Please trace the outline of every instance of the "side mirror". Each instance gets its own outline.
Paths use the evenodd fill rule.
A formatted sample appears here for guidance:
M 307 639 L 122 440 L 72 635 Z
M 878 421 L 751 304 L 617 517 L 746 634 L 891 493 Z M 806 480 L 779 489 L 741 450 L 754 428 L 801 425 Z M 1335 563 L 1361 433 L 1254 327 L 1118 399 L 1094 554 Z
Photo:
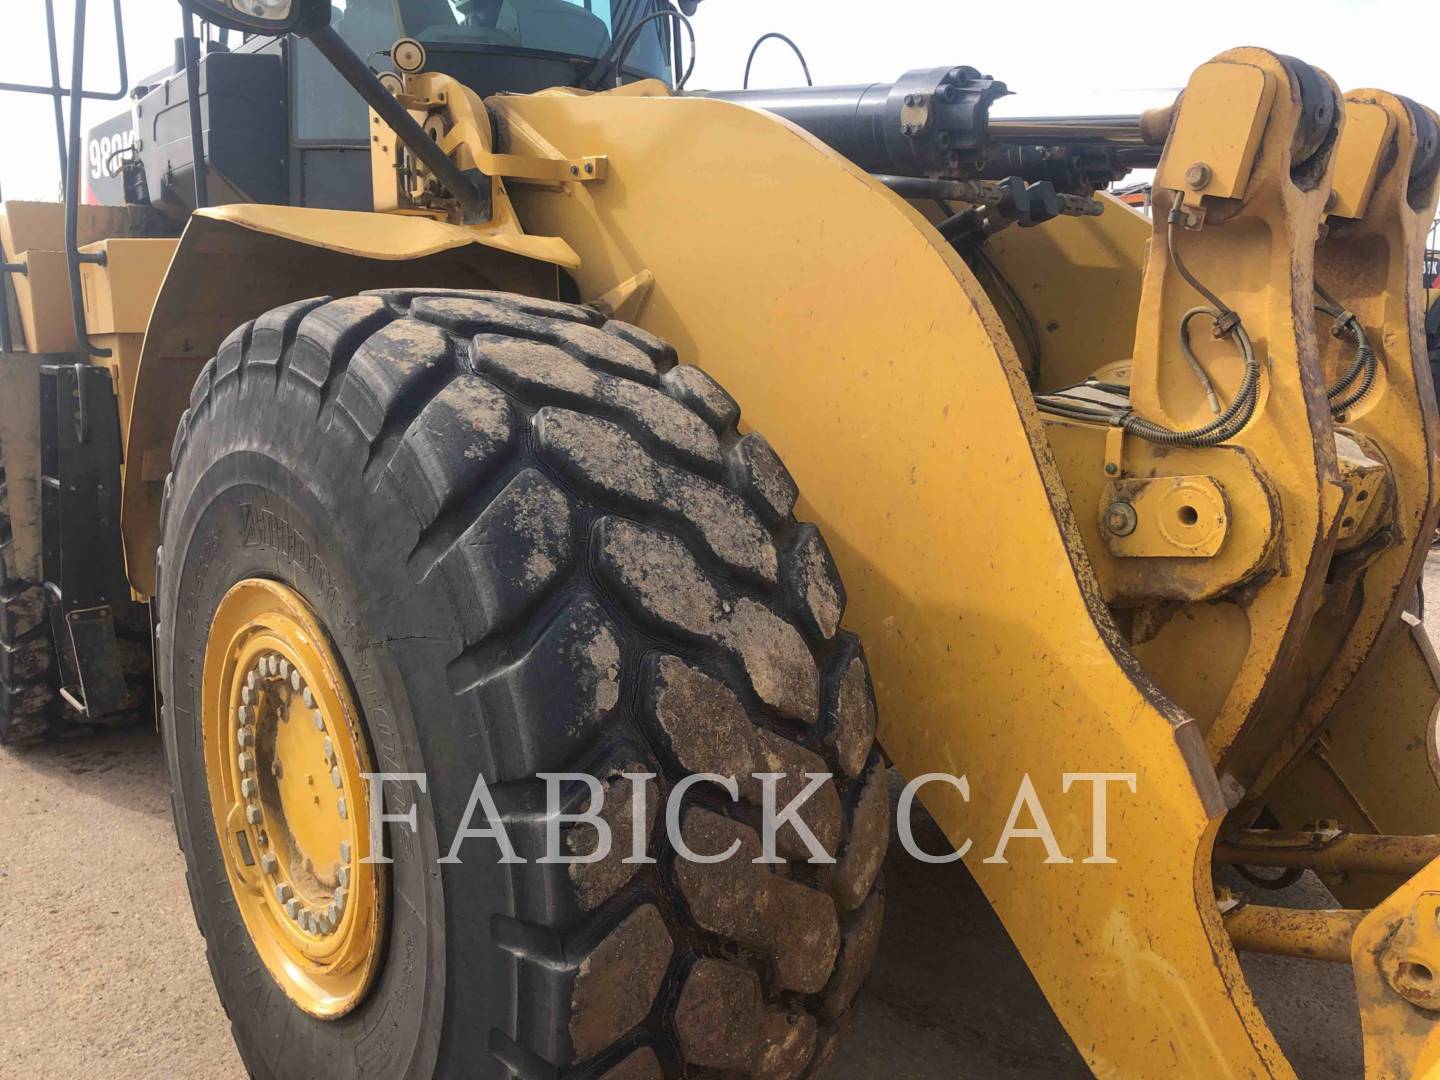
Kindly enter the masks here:
M 181 4 L 194 14 L 216 26 L 264 36 L 307 35 L 329 24 L 331 17 L 331 0 L 180 0 Z

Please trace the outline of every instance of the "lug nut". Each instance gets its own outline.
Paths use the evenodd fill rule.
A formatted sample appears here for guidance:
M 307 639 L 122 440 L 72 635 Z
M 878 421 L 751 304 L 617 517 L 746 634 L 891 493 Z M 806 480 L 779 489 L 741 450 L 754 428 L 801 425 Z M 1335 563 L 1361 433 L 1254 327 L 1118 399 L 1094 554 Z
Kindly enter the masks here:
M 241 772 L 248 772 L 252 770 L 254 766 L 254 756 L 248 752 L 242 752 L 237 755 L 237 763 L 238 767 Z
M 240 789 L 243 797 L 247 799 L 253 799 L 258 792 L 258 783 L 256 779 L 248 777 L 241 781 Z
M 324 741 L 323 751 L 326 761 L 333 766 L 336 764 L 336 760 L 332 740 L 327 736 Z
M 242 726 L 247 725 L 253 722 L 254 716 L 253 711 L 248 705 L 242 705 L 237 708 L 236 714 L 237 722 Z
M 291 665 L 288 660 L 280 659 L 277 673 L 288 680 L 291 673 Z
M 334 895 L 334 903 L 338 912 L 343 912 L 348 896 L 348 891 L 346 887 L 342 886 L 335 890 Z
M 247 673 L 245 687 L 253 691 L 259 682 L 258 668 Z
M 262 811 L 259 806 L 252 804 L 246 807 L 245 815 L 247 822 L 251 825 L 259 825 L 263 819 Z
M 323 732 L 325 729 L 325 725 L 323 717 L 318 710 L 313 713 L 313 720 L 316 730 Z
M 304 687 L 304 683 L 298 670 L 292 670 L 290 674 L 290 681 L 292 689 L 296 692 L 301 692 Z
M 302 699 L 306 707 L 314 709 L 315 701 L 312 691 L 307 687 L 302 687 L 301 691 Z
M 293 892 L 292 888 L 288 883 L 280 882 L 275 887 L 275 894 L 279 902 L 283 905 L 287 905 L 292 902 Z
M 274 876 L 278 871 L 278 858 L 272 853 L 267 853 L 262 856 L 260 861 L 262 870 L 267 876 Z
M 351 849 L 348 841 L 342 841 L 339 848 L 340 860 L 343 864 L 348 864 L 351 860 Z
M 342 780 L 340 770 L 336 767 L 332 768 L 331 775 L 332 783 L 337 789 L 342 787 Z
M 337 808 L 339 816 L 342 820 L 348 820 L 348 807 L 345 798 L 341 797 L 337 799 Z
M 248 686 L 241 689 L 241 700 L 243 704 L 248 706 L 254 704 L 255 694 L 253 689 Z
M 238 745 L 242 748 L 252 747 L 255 741 L 254 729 L 247 726 L 239 728 L 236 735 Z
M 293 920 L 297 919 L 301 911 L 301 904 L 299 900 L 292 897 L 285 902 L 285 909 L 289 917 Z

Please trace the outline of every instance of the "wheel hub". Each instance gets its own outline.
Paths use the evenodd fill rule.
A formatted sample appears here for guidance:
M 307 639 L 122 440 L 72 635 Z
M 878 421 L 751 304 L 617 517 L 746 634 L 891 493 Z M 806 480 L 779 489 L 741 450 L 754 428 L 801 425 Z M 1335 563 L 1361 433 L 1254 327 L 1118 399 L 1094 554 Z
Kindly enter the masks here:
M 362 861 L 369 856 L 367 789 L 363 774 L 373 770 L 344 673 L 315 614 L 296 592 L 272 580 L 248 579 L 231 588 L 217 609 L 206 650 L 204 739 L 208 786 L 227 873 L 248 932 L 269 972 L 299 1008 L 322 1019 L 343 1016 L 360 1001 L 376 972 L 385 916 L 383 866 Z

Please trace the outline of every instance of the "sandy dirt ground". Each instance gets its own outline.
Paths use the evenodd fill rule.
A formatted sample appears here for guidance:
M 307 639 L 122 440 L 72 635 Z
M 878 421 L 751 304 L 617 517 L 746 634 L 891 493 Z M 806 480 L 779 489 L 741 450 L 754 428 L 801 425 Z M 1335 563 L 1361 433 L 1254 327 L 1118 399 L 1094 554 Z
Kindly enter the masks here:
M 136 731 L 0 755 L 0 1076 L 9 1080 L 103 1076 L 117 1080 L 175 1076 L 196 1080 L 231 1080 L 245 1076 L 213 988 L 189 903 L 171 821 L 160 741 L 152 732 Z M 887 868 L 887 923 L 876 967 L 863 996 L 853 1032 L 824 1080 L 953 1080 L 1061 1080 L 1089 1075 L 964 866 L 927 866 L 908 859 L 895 843 Z M 1308 961 L 1246 956 L 1244 962 L 1264 1011 L 1304 1080 L 1347 1080 L 1361 1076 L 1360 1038 L 1348 968 Z M 1297 883 L 1285 900 L 1298 906 L 1324 906 L 1332 901 L 1314 878 Z M 939 850 L 938 832 L 922 821 L 915 830 L 922 847 Z M 1440 560 L 1427 566 L 1427 592 L 1440 599 Z M 1432 638 L 1440 638 L 1439 599 L 1428 618 Z

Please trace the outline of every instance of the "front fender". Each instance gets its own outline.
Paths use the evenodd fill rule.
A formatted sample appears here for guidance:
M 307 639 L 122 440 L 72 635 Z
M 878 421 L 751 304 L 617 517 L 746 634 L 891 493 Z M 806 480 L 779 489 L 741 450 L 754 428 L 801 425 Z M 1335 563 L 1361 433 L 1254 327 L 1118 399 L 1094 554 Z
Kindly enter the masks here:
M 197 374 L 232 330 L 275 306 L 318 295 L 349 295 L 372 288 L 441 285 L 472 288 L 493 288 L 555 298 L 561 270 L 579 266 L 575 252 L 564 240 L 498 229 L 486 231 L 451 225 L 423 217 L 265 205 L 241 204 L 200 210 L 188 222 L 151 310 L 128 420 L 121 525 L 131 586 L 142 597 L 153 595 L 160 506 L 172 440 Z

